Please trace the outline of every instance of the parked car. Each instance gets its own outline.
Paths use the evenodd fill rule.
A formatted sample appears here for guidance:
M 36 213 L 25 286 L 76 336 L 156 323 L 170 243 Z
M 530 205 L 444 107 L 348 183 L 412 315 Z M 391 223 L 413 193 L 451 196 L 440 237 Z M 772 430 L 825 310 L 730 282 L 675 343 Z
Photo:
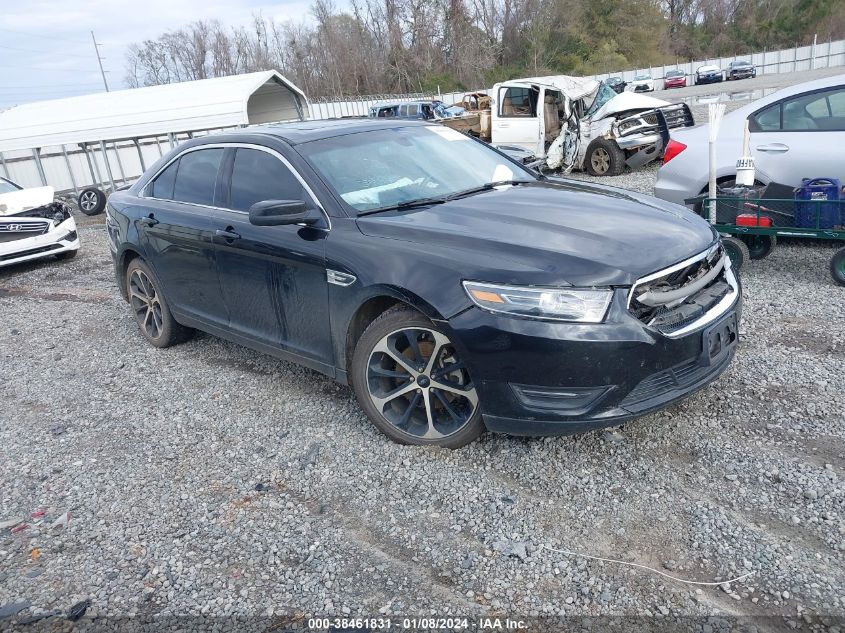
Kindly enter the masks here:
M 715 83 L 723 82 L 723 75 L 722 71 L 718 66 L 712 65 L 705 65 L 700 67 L 696 70 L 694 83 L 697 85 Z
M 751 62 L 738 60 L 730 63 L 725 74 L 728 81 L 729 80 L 735 80 L 739 79 L 752 78 L 756 77 L 756 68 Z
M 664 79 L 664 89 L 685 87 L 687 84 L 686 74 L 680 70 L 670 70 L 666 72 Z
M 707 223 L 687 210 L 629 191 L 539 176 L 478 140 L 439 125 L 408 121 L 340 120 L 267 126 L 193 139 L 163 156 L 132 188 L 109 196 L 107 227 L 117 282 L 144 336 L 153 346 L 166 347 L 185 339 L 196 328 L 316 370 L 352 386 L 362 409 L 379 429 L 398 442 L 457 447 L 474 440 L 486 429 L 518 435 L 557 434 L 613 425 L 668 405 L 715 379 L 729 364 L 735 351 L 741 290 L 716 234 Z
M 616 93 L 620 93 L 624 92 L 626 87 L 628 84 L 622 78 L 618 77 L 610 77 L 606 79 L 605 78 L 604 83 L 613 89 Z
M 53 187 L 24 188 L 5 178 L 0 178 L 0 267 L 27 261 L 49 257 L 67 259 L 74 258 L 81 246 L 70 206 L 54 199 Z
M 634 80 L 627 85 L 634 92 L 651 92 L 655 90 L 655 86 L 654 81 L 650 74 L 640 74 L 635 76 Z
M 448 106 L 440 100 L 422 100 L 380 105 L 370 107 L 369 118 L 396 118 L 422 120 L 433 120 L 454 117 L 463 115 L 465 111 L 460 105 Z
M 802 178 L 824 177 L 845 180 L 845 154 L 841 149 L 845 144 L 845 73 L 784 88 L 725 115 L 720 125 L 716 149 L 717 161 L 716 172 L 720 185 L 733 183 L 736 173 L 735 162 L 741 154 L 745 122 L 749 123 L 751 152 L 754 159 L 757 180 L 764 185 L 774 182 L 794 187 L 801 185 Z M 680 203 L 707 190 L 708 178 L 708 125 L 673 130 L 655 186 L 655 195 L 668 201 Z
M 492 90 L 491 141 L 496 147 L 520 146 L 544 161 L 549 169 L 584 169 L 594 176 L 618 175 L 628 166 L 635 168 L 661 157 L 663 145 L 658 109 L 669 129 L 695 124 L 690 109 L 684 104 L 675 104 L 646 95 L 625 92 L 618 94 L 604 82 L 574 77 L 556 76 L 544 78 L 515 80 L 496 84 Z

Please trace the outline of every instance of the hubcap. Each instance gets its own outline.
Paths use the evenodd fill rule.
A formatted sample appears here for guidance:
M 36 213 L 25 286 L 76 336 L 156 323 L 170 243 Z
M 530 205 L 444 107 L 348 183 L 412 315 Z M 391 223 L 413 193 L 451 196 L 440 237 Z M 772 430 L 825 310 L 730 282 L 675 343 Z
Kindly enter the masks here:
M 591 163 L 594 170 L 598 173 L 604 173 L 609 169 L 610 157 L 606 149 L 599 147 L 594 150 L 591 157 Z
M 129 287 L 130 301 L 138 323 L 147 336 L 155 339 L 161 335 L 162 327 L 162 316 L 161 305 L 155 289 L 149 277 L 141 269 L 136 269 L 131 273 Z
M 478 397 L 467 370 L 450 341 L 444 334 L 428 328 L 408 328 L 395 331 L 382 338 L 372 351 L 368 363 L 367 386 L 372 403 L 384 418 L 403 432 L 424 439 L 440 439 L 456 433 L 468 423 L 478 407 Z
M 85 210 L 91 210 L 95 208 L 97 203 L 97 195 L 93 192 L 86 192 L 80 196 L 80 206 Z

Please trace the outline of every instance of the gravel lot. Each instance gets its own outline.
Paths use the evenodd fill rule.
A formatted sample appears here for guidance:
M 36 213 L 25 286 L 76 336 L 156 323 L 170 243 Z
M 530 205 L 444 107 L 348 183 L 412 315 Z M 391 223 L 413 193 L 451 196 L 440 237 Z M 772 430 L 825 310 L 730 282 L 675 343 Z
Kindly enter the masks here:
M 827 269 L 833 245 L 791 242 L 743 271 L 746 301 L 737 360 L 720 380 L 679 405 L 613 430 L 563 438 L 521 439 L 490 435 L 458 452 L 391 444 L 366 421 L 349 390 L 313 372 L 204 335 L 165 351 L 146 345 L 115 288 L 102 218 L 82 218 L 83 251 L 73 262 L 47 262 L 0 270 L 0 398 L 0 526 L 0 619 L 0 626 L 52 614 L 67 618 L 74 604 L 91 601 L 81 622 L 101 626 L 112 616 L 180 616 L 179 629 L 209 625 L 190 616 L 268 617 L 261 623 L 280 631 L 314 616 L 466 615 L 532 618 L 531 630 L 562 630 L 560 616 L 659 616 L 665 621 L 692 616 L 780 616 L 755 622 L 760 631 L 786 626 L 822 629 L 845 620 L 845 410 L 841 401 L 845 388 L 845 290 L 833 285 Z M 729 586 L 691 586 L 649 571 L 554 552 L 547 547 L 643 564 L 684 580 L 721 581 L 754 572 Z M 603 180 L 650 193 L 657 168 Z M 701 631 L 720 630 L 719 620 L 696 619 Z M 68 511 L 67 525 L 51 527 Z

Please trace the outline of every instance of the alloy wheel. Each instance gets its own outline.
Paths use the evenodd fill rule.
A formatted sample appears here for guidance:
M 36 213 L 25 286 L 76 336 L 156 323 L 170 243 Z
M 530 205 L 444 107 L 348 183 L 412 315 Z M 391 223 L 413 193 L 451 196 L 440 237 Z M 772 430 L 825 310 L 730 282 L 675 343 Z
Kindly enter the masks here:
M 91 211 L 96 208 L 98 201 L 98 197 L 96 193 L 91 191 L 87 191 L 82 194 L 79 199 L 79 203 L 82 210 L 87 211 Z
M 152 339 L 158 338 L 162 332 L 162 307 L 157 293 L 149 277 L 141 269 L 134 269 L 131 274 L 129 281 L 129 287 L 130 301 L 140 327 L 144 330 L 145 334 Z
M 467 369 L 450 340 L 443 334 L 430 328 L 415 327 L 397 330 L 383 337 L 374 347 L 368 359 L 367 372 L 367 387 L 369 396 L 374 406 L 385 419 L 404 433 L 426 440 L 440 439 L 456 433 L 468 424 L 478 408 L 478 396 Z
M 593 169 L 596 173 L 603 174 L 607 172 L 610 166 L 610 156 L 606 149 L 599 147 L 592 152 L 590 159 Z

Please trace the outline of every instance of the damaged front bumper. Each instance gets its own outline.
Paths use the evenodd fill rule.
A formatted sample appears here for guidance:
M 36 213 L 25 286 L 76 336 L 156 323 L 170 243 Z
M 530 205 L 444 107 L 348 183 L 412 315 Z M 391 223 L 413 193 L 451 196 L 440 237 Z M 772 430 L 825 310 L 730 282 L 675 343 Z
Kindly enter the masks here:
M 686 104 L 681 103 L 639 113 L 617 120 L 612 128 L 618 146 L 629 154 L 625 164 L 632 168 L 636 168 L 661 157 L 669 138 L 669 130 L 694 126 L 694 118 L 690 109 Z
M 0 267 L 60 254 L 65 252 L 79 250 L 80 242 L 75 221 L 69 211 L 59 210 L 51 213 L 52 217 L 45 217 L 46 213 L 36 209 L 14 216 L 0 216 Z

